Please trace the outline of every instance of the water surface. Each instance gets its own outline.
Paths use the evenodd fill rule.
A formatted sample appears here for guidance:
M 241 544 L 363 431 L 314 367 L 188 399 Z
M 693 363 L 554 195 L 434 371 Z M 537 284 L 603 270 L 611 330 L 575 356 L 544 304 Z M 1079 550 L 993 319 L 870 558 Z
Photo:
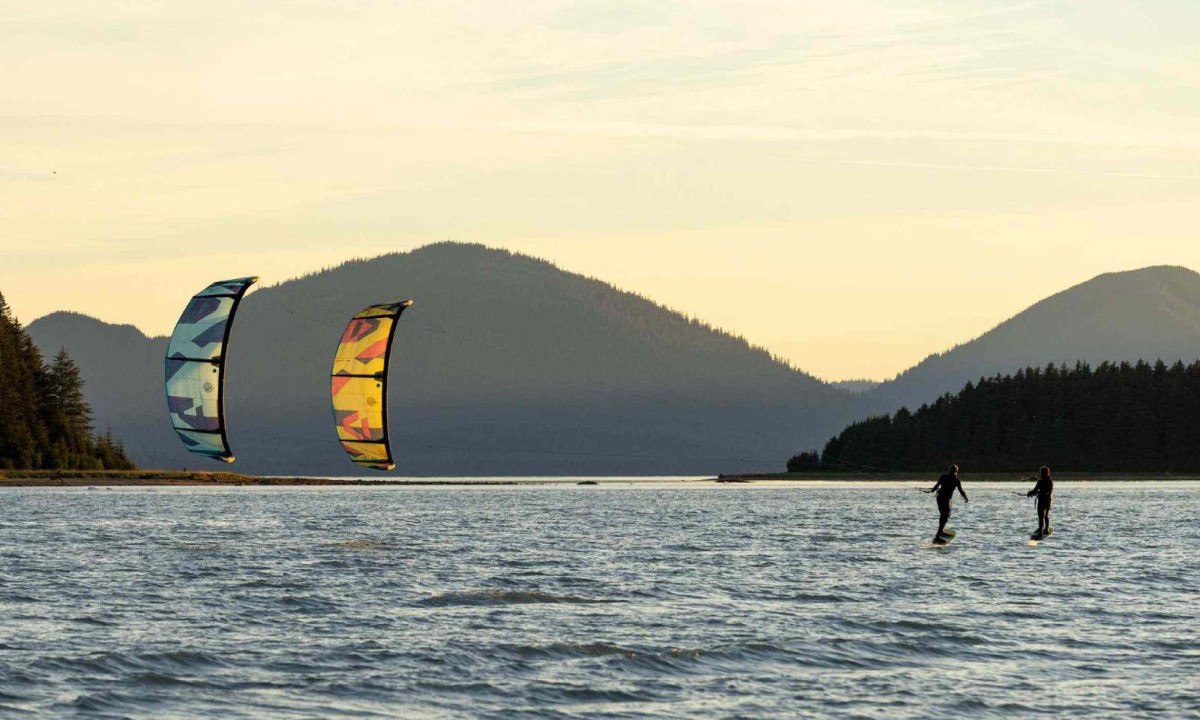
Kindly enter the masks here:
M 0 496 L 0 717 L 118 718 L 542 717 L 671 718 L 1153 716 L 1200 713 L 1200 639 L 1197 622 L 1200 579 L 1200 484 L 1058 483 L 1054 537 L 1034 547 L 1027 540 L 1036 523 L 1032 502 L 1016 497 L 1017 486 L 967 483 L 972 503 L 955 505 L 956 542 L 944 549 L 927 546 L 937 518 L 932 499 L 909 486 L 860 484 L 708 485 L 655 484 L 473 488 L 333 488 L 5 489 Z

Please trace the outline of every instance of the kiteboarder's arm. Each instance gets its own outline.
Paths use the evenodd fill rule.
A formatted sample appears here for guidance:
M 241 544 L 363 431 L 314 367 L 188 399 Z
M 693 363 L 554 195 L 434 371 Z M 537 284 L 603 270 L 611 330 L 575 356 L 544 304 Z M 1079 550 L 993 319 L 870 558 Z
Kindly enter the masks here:
M 937 491 L 942 484 L 942 480 L 940 478 L 932 488 L 927 489 L 922 492 L 929 493 L 933 493 Z
M 966 493 L 960 480 L 958 483 L 958 491 L 963 498 L 965 503 L 969 503 L 969 499 Z

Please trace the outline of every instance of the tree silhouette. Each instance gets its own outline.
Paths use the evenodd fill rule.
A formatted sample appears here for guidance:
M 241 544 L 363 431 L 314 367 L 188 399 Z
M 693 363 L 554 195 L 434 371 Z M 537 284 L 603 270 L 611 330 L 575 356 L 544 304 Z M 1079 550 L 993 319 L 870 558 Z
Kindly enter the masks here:
M 80 371 L 65 350 L 61 350 L 49 366 L 44 366 L 41 354 L 27 333 L 13 315 L 4 297 L 0 293 L 0 469 L 36 468 L 57 469 L 77 468 L 94 469 L 133 467 L 119 442 L 110 437 L 93 438 L 91 428 L 91 411 L 83 397 Z
M 823 470 L 934 471 L 955 463 L 976 471 L 1023 471 L 1048 463 L 1061 470 L 1132 472 L 1200 472 L 1200 361 L 1186 366 L 1180 360 L 1169 366 L 1161 362 L 1103 363 L 1094 369 L 1085 364 L 1025 368 L 1012 375 L 999 375 L 968 384 L 956 395 L 947 394 L 913 412 L 904 408 L 889 416 L 876 416 L 853 424 L 826 444 L 818 467 Z

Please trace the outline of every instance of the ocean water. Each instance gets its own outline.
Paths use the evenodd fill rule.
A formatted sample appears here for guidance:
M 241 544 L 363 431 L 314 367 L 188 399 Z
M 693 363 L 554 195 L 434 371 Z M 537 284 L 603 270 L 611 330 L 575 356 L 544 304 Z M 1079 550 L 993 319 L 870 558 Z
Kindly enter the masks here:
M 872 718 L 1183 717 L 1200 715 L 1200 484 L 1058 483 L 1053 537 L 1033 547 L 1027 540 L 1036 522 L 1031 502 L 1014 495 L 1019 486 L 970 484 L 970 505 L 955 505 L 956 542 L 942 549 L 928 545 L 937 518 L 932 499 L 910 486 L 857 484 L 727 485 L 669 483 L 472 488 L 268 488 L 6 489 L 0 495 L 0 717 L 89 718 Z

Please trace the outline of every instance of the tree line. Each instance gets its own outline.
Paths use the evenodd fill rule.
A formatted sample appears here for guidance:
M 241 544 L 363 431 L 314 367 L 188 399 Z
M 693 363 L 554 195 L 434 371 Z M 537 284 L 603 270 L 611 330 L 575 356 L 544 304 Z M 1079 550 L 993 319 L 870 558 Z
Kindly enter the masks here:
M 0 469 L 131 469 L 135 466 L 129 459 L 121 442 L 108 432 L 97 435 L 93 433 L 91 410 L 83 397 L 83 382 L 78 367 L 64 349 L 47 363 L 0 293 Z
M 893 415 L 875 416 L 853 424 L 831 439 L 821 452 L 803 452 L 789 460 L 788 471 L 938 471 L 955 462 L 972 471 L 1024 471 L 1048 463 L 1057 470 L 1105 472 L 1200 472 L 1200 360 L 1189 365 L 1179 362 L 1169 366 L 1161 362 L 1106 362 L 1094 368 L 1084 364 L 1025 368 L 1012 375 L 999 375 L 968 384 L 958 394 L 947 394 L 913 412 L 903 407 Z

